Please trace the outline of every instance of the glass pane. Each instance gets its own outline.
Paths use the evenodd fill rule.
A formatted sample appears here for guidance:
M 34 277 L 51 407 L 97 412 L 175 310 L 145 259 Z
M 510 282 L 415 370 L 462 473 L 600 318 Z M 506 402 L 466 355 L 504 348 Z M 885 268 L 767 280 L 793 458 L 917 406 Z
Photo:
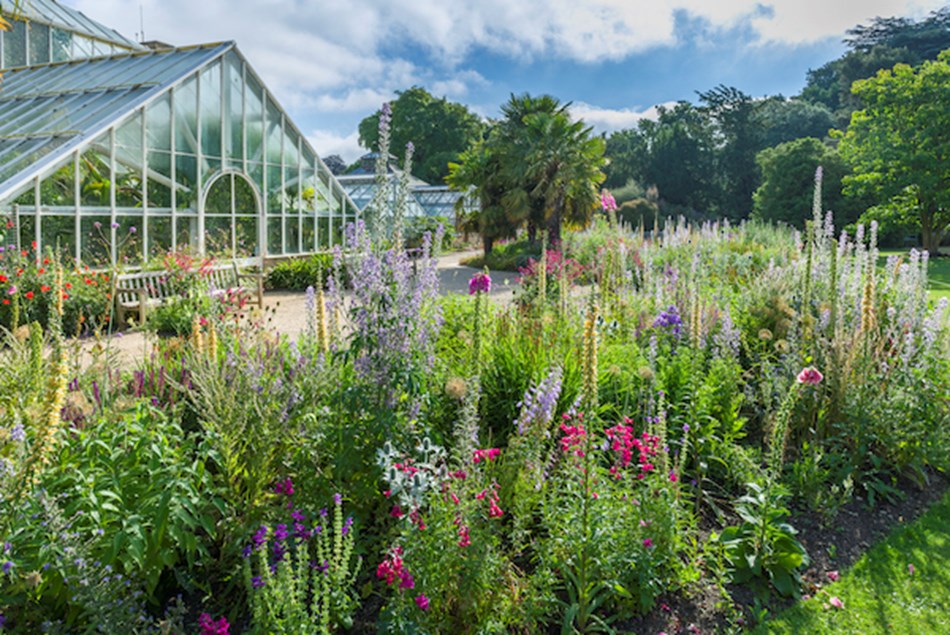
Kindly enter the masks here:
M 12 29 L 4 33 L 3 67 L 8 68 L 26 65 L 27 56 L 26 45 L 26 23 L 17 20 L 12 22 Z
M 197 216 L 180 216 L 175 218 L 177 245 L 177 250 L 193 253 L 198 253 L 198 244 L 197 240 L 198 232 L 198 221 Z
M 49 41 L 50 33 L 50 28 L 46 25 L 34 22 L 30 23 L 30 64 L 32 65 L 49 63 L 50 59 Z
M 234 192 L 235 212 L 240 215 L 247 215 L 256 216 L 258 212 L 255 193 L 250 183 L 245 178 L 238 176 L 234 176 Z
M 318 250 L 327 250 L 330 246 L 329 240 L 330 234 L 330 219 L 326 217 L 319 217 L 317 220 L 318 242 Z
M 73 39 L 73 51 L 72 55 L 74 59 L 79 58 L 86 58 L 92 56 L 92 41 L 87 38 L 80 36 L 75 36 Z
M 81 259 L 83 263 L 92 267 L 102 267 L 110 264 L 110 247 L 111 233 L 109 216 L 102 215 L 100 216 L 82 216 L 81 221 Z
M 115 183 L 116 193 L 116 204 L 118 208 L 141 208 L 143 200 L 142 189 L 142 174 L 139 166 L 129 167 L 125 162 L 121 162 L 117 160 L 116 165 Z
M 75 257 L 75 215 L 41 215 L 41 229 L 43 251 L 51 250 L 65 262 L 72 262 Z
M 175 135 L 176 151 L 193 154 L 197 154 L 198 147 L 197 140 L 197 81 L 195 77 L 191 77 L 174 90 L 175 128 Z
M 268 164 L 267 169 L 267 214 L 279 214 L 281 211 L 282 186 L 281 177 L 281 170 L 279 165 L 276 166 Z
M 40 192 L 41 205 L 53 211 L 73 210 L 75 204 L 74 185 L 74 168 L 73 163 L 71 159 L 68 163 L 41 181 Z
M 299 225 L 299 218 L 295 217 L 285 219 L 285 230 L 284 234 L 285 238 L 285 243 L 284 252 L 290 254 L 299 253 L 300 250 L 299 245 L 300 230 Z
M 301 220 L 302 245 L 302 249 L 305 254 L 315 250 L 315 219 L 312 217 L 304 216 Z
M 175 178 L 177 184 L 176 189 L 176 210 L 181 211 L 188 209 L 195 211 L 197 208 L 197 160 L 194 156 L 178 154 L 175 158 L 176 171 Z
M 157 217 L 153 216 L 149 216 L 147 220 L 148 226 L 148 252 L 149 260 L 153 260 L 158 259 L 171 250 L 172 243 L 171 218 L 166 216 Z
M 256 162 L 252 162 L 248 164 L 248 175 L 251 181 L 257 186 L 260 191 L 264 192 L 263 175 L 263 165 Z
M 206 252 L 210 254 L 224 256 L 229 258 L 232 257 L 231 232 L 231 216 L 217 216 L 211 215 L 205 217 Z
M 263 114 L 262 91 L 260 86 L 252 77 L 248 77 L 246 85 L 246 128 L 247 146 L 246 159 L 254 161 L 262 161 L 263 131 Z
M 111 179 L 110 164 L 108 152 L 109 140 L 107 135 L 103 135 L 93 143 L 89 149 L 83 153 L 80 159 L 80 171 L 79 175 L 81 195 L 81 202 L 84 207 L 99 208 L 110 208 L 111 202 L 110 193 Z
M 267 221 L 267 237 L 268 255 L 278 255 L 282 253 L 281 220 L 280 218 L 272 218 Z
M 151 210 L 158 209 L 170 209 L 172 204 L 171 197 L 171 153 L 151 151 L 148 154 L 148 205 Z
M 202 172 L 202 183 L 206 183 L 220 175 L 221 169 L 221 159 L 217 157 L 202 156 L 202 163 L 203 167 Z
M 170 95 L 166 94 L 150 104 L 147 108 L 147 139 L 150 149 L 171 151 L 171 120 Z
M 225 94 L 226 102 L 225 111 L 226 122 L 225 126 L 228 133 L 226 137 L 226 155 L 233 160 L 240 160 L 244 158 L 243 135 L 243 90 L 242 63 L 233 53 L 229 53 L 226 58 L 226 89 Z
M 247 257 L 259 255 L 258 247 L 257 220 L 255 217 L 238 217 L 235 223 L 236 237 L 236 246 L 235 257 Z
M 19 219 L 19 229 L 20 245 L 22 249 L 27 249 L 35 240 L 36 217 L 28 210 L 21 209 Z
M 122 147 L 140 151 L 142 146 L 142 113 L 138 112 L 116 129 L 116 145 Z
M 281 129 L 281 113 L 272 101 L 268 98 L 267 103 L 266 129 L 267 131 L 267 145 L 266 150 L 268 163 L 280 164 L 283 150 L 283 145 L 284 136 Z
M 221 64 L 216 64 L 201 72 L 200 77 L 200 101 L 202 152 L 208 156 L 221 157 L 221 113 L 222 107 L 221 98 Z
M 205 202 L 205 213 L 210 214 L 229 215 L 231 212 L 231 187 L 232 177 L 228 175 L 216 179 L 209 189 Z
M 51 41 L 52 39 L 52 61 L 56 62 L 65 61 L 71 59 L 72 33 L 67 31 L 56 28 L 52 28 Z
M 116 247 L 117 263 L 124 265 L 136 265 L 141 264 L 142 254 L 142 246 L 141 233 L 143 225 L 143 218 L 141 214 L 131 214 L 124 213 L 117 217 L 116 240 Z

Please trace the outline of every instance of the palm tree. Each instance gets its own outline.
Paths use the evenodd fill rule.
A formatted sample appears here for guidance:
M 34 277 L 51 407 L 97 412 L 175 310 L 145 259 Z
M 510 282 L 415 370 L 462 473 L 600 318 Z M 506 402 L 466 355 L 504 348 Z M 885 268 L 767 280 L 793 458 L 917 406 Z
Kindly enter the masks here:
M 535 97 L 526 94 L 512 97 L 502 108 L 504 118 L 495 124 L 487 138 L 474 145 L 460 157 L 460 163 L 451 165 L 447 181 L 455 190 L 475 187 L 482 205 L 478 223 L 487 255 L 495 239 L 512 235 L 526 223 L 530 240 L 535 241 L 537 230 L 546 227 L 553 242 L 559 240 L 563 221 L 581 227 L 589 221 L 598 200 L 598 187 L 603 180 L 605 142 L 600 138 L 591 136 L 591 129 L 579 121 L 572 121 L 567 105 L 548 95 Z

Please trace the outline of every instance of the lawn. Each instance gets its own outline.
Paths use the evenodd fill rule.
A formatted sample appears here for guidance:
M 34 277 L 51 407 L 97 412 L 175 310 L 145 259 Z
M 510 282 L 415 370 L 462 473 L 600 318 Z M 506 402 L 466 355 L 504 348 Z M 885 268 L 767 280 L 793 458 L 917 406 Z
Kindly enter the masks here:
M 942 297 L 950 298 L 950 255 L 944 250 L 940 258 L 930 258 L 928 267 L 929 289 L 929 294 L 931 299 L 935 301 Z M 879 265 L 883 266 L 889 256 L 894 255 L 901 256 L 906 258 L 908 252 L 904 250 L 883 250 L 880 252 Z
M 915 523 L 897 529 L 863 556 L 850 571 L 843 573 L 838 581 L 827 586 L 816 596 L 788 610 L 758 629 L 759 634 L 807 633 L 816 634 L 895 634 L 946 633 L 950 631 L 950 492 Z M 834 608 L 830 603 L 833 598 L 839 598 L 843 608 Z

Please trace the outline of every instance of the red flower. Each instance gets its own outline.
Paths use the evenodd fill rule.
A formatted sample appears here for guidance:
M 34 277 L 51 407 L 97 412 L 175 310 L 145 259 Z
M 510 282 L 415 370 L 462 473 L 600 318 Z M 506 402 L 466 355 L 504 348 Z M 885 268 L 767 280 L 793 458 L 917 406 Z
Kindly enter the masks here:
M 34 295 L 35 294 L 31 291 L 29 291 L 25 293 L 25 297 L 28 299 L 33 299 Z
M 51 287 L 48 285 L 41 285 L 41 291 L 43 292 L 47 292 L 51 290 Z

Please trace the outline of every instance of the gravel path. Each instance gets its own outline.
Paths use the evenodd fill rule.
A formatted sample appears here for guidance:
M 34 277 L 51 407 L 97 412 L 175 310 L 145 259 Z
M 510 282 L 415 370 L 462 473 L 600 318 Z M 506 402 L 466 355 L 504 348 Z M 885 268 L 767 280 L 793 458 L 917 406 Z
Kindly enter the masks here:
M 306 293 L 302 291 L 266 290 L 264 296 L 264 316 L 271 330 L 294 340 L 306 327 L 307 320 L 305 307 Z M 437 259 L 441 294 L 468 294 L 468 281 L 478 269 L 461 265 L 460 261 L 479 254 L 480 251 L 455 252 L 441 256 Z M 127 366 L 149 354 L 152 349 L 155 336 L 138 331 L 126 331 L 114 335 L 101 342 L 116 355 L 121 366 Z M 502 271 L 490 271 L 492 282 L 491 298 L 497 304 L 507 304 L 512 301 L 517 285 L 515 273 Z M 85 363 L 91 360 L 92 352 L 97 345 L 92 339 L 81 343 Z

